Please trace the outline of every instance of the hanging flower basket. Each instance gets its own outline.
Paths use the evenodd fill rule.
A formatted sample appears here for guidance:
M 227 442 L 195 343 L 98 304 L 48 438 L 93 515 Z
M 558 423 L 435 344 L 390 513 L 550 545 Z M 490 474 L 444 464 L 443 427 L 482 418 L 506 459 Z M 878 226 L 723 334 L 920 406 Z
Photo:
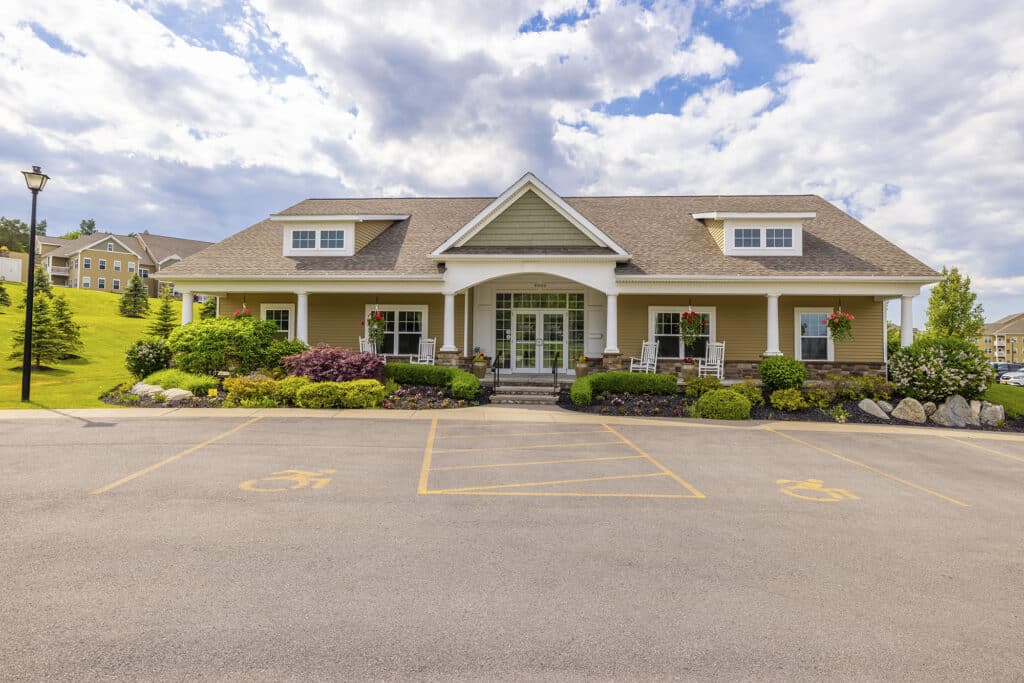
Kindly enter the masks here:
M 370 311 L 364 323 L 367 338 L 380 353 L 383 347 L 386 324 L 383 312 L 379 310 L 375 309 Z
M 838 308 L 831 313 L 822 322 L 827 326 L 834 342 L 845 342 L 853 339 L 852 328 L 852 323 L 854 316 Z
M 680 314 L 680 339 L 684 347 L 690 347 L 696 340 L 707 332 L 707 321 L 703 318 L 701 314 L 693 311 L 687 311 Z
M 252 318 L 253 314 L 251 310 L 247 308 L 243 307 L 232 314 L 235 319 L 241 319 Z

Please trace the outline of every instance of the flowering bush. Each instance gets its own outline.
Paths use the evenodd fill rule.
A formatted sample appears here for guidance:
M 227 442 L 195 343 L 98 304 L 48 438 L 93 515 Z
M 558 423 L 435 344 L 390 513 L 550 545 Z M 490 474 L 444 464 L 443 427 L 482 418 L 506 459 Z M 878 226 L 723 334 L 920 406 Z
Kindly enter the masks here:
M 955 337 L 923 336 L 910 345 L 895 352 L 889 362 L 890 377 L 898 392 L 919 400 L 939 401 L 957 393 L 967 399 L 978 398 L 985 392 L 994 375 L 982 351 L 976 344 Z
M 362 379 L 374 379 L 383 382 L 384 364 L 379 355 L 357 352 L 321 344 L 299 354 L 284 357 L 281 361 L 290 374 L 306 377 L 314 382 L 341 382 Z
M 688 311 L 680 314 L 680 339 L 685 347 L 689 347 L 697 338 L 706 333 L 708 324 L 701 314 L 693 311 Z
M 140 378 L 170 367 L 172 354 L 164 339 L 157 337 L 145 337 L 136 341 L 127 351 L 125 364 L 127 368 L 135 377 Z
M 378 352 L 382 351 L 386 326 L 386 322 L 382 311 L 375 309 L 371 310 L 363 324 L 368 341 L 372 343 Z
M 852 322 L 855 318 L 852 314 L 845 312 L 840 309 L 836 309 L 825 318 L 822 323 L 826 324 L 835 342 L 845 342 L 853 339 L 852 330 Z

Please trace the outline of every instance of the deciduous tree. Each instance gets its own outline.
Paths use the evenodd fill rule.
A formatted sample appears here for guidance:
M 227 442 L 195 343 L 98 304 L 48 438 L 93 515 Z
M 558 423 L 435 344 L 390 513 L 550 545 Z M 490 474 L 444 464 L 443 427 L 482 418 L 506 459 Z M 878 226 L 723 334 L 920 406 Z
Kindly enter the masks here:
M 983 306 L 976 303 L 977 295 L 971 291 L 971 277 L 961 274 L 956 267 L 949 269 L 943 267 L 942 271 L 943 279 L 932 289 L 927 308 L 927 333 L 931 335 L 950 336 L 974 342 L 981 333 L 984 325 Z

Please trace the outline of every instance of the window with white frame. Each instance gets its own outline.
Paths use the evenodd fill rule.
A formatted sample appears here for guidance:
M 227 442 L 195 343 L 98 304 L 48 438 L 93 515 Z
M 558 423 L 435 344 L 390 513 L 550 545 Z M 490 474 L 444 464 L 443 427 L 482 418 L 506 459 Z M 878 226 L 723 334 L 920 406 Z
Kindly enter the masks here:
M 304 227 L 288 228 L 284 230 L 284 256 L 345 256 L 354 254 L 354 224 L 336 224 L 328 227 Z
M 260 310 L 262 319 L 273 322 L 278 328 L 277 335 L 280 339 L 294 339 L 295 328 L 294 326 L 295 308 L 293 304 L 261 304 Z
M 121 262 L 120 260 L 116 260 L 112 263 L 114 263 L 114 268 L 113 268 L 115 272 L 120 272 L 121 270 Z
M 762 255 L 779 256 L 802 256 L 802 226 L 797 223 L 768 222 L 757 224 L 761 222 L 726 220 L 725 225 L 726 236 L 723 246 L 723 253 L 732 256 L 758 256 Z
M 97 284 L 97 288 L 100 289 L 105 289 L 106 279 L 101 277 L 102 278 L 98 278 Z
M 291 249 L 309 249 L 311 250 L 316 248 L 316 230 L 294 230 L 291 234 Z
M 792 228 L 766 228 L 765 233 L 765 246 L 770 249 L 783 248 L 793 248 L 793 232 Z
M 715 338 L 715 307 L 649 307 L 649 316 L 648 339 L 659 342 L 658 353 L 659 358 L 705 358 L 708 343 Z M 688 310 L 698 313 L 704 323 L 704 332 L 688 347 L 684 348 L 680 336 L 680 315 Z
M 149 270 L 146 268 L 141 268 L 140 267 L 139 272 L 141 278 L 146 279 L 149 277 Z
M 98 266 L 99 270 L 105 270 L 107 265 L 107 263 L 106 259 L 99 259 L 99 261 Z
M 91 257 L 84 257 L 83 260 L 83 268 L 88 269 L 92 267 Z
M 345 245 L 345 234 L 344 230 L 321 230 L 319 233 L 319 249 L 344 249 Z
M 734 232 L 734 248 L 760 248 L 761 244 L 761 232 L 759 228 L 737 228 Z
M 832 361 L 834 357 L 834 349 L 833 342 L 826 323 L 827 316 L 831 313 L 831 309 L 801 308 L 794 308 L 795 333 L 794 346 L 796 359 L 807 361 Z
M 82 278 L 82 288 L 90 288 L 91 286 L 91 279 L 89 276 L 85 276 L 83 277 Z
M 120 289 L 120 280 L 118 279 L 113 279 L 112 282 L 112 290 L 115 291 L 119 291 Z
M 109 252 L 113 252 L 114 250 L 114 246 L 112 242 L 108 242 L 106 246 L 106 250 Z
M 133 262 L 129 261 L 127 266 L 129 274 L 130 273 L 134 273 L 136 268 L 135 262 Z
M 417 354 L 419 350 L 419 341 L 426 336 L 427 326 L 427 306 L 407 305 L 382 305 L 377 307 L 383 314 L 385 326 L 382 348 L 377 349 L 378 353 L 393 354 Z M 374 308 L 373 305 L 367 304 L 365 311 L 367 317 Z

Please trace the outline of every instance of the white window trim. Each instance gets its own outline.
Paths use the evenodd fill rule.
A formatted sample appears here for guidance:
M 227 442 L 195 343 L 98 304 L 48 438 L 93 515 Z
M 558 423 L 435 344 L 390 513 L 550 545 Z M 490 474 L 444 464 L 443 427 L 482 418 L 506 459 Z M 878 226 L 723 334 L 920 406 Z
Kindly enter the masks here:
M 108 252 L 112 252 L 114 251 L 114 247 L 113 242 L 108 242 L 106 245 L 106 251 Z
M 288 340 L 293 340 L 295 333 L 295 305 L 282 303 L 260 304 L 260 320 L 267 320 L 266 315 L 268 311 L 285 310 L 289 311 L 289 319 Z
M 83 276 L 82 279 L 82 288 L 91 288 L 91 277 L 89 276 Z
M 283 255 L 288 256 L 350 256 L 355 254 L 355 223 L 334 223 L 316 226 L 308 225 L 291 227 L 283 229 Z M 326 231 L 340 231 L 344 234 L 343 238 L 345 247 L 340 249 L 325 249 L 320 247 L 321 241 L 321 232 Z M 292 234 L 297 231 L 314 231 L 316 240 L 316 248 L 292 248 Z
M 144 279 L 148 279 L 150 274 L 148 268 L 140 268 L 139 270 L 140 276 Z
M 383 312 L 413 311 L 422 313 L 422 326 L 421 339 L 429 339 L 429 306 L 421 305 L 386 304 L 382 305 L 366 304 L 364 312 L 364 322 L 375 308 Z M 361 327 L 361 332 L 360 336 L 366 336 L 365 327 Z M 394 354 L 393 350 L 377 351 L 383 353 Z
M 128 271 L 130 273 L 134 273 L 136 269 L 136 267 L 135 262 L 131 262 L 129 261 L 127 265 Z
M 92 261 L 91 257 L 83 257 L 83 268 L 92 268 Z
M 679 314 L 691 310 L 696 313 L 709 314 L 710 318 L 708 334 L 709 338 L 709 343 L 718 341 L 716 333 L 717 323 L 716 306 L 670 306 L 666 307 L 662 306 L 656 307 L 648 307 L 648 328 L 646 340 L 653 340 L 655 337 L 655 322 L 657 314 L 662 313 L 675 313 Z M 682 357 L 671 357 L 662 355 L 659 350 L 659 358 L 664 358 L 669 359 Z
M 112 280 L 111 289 L 113 291 L 120 291 L 120 283 L 121 285 L 120 279 L 114 279 Z
M 832 313 L 832 309 L 828 308 L 810 307 L 794 307 L 793 311 L 794 323 L 794 357 L 798 360 L 811 363 L 819 362 L 823 363 L 828 362 L 834 362 L 835 355 L 833 338 L 830 330 L 826 326 L 827 336 L 827 359 L 809 359 L 805 361 L 802 357 L 801 338 L 800 315 L 809 313 L 820 314 L 821 318 L 825 319 L 828 315 Z
M 107 263 L 107 259 L 98 259 L 97 269 L 102 270 L 106 270 Z
M 765 221 L 727 220 L 724 225 L 725 235 L 723 254 L 737 256 L 762 256 L 766 255 L 783 256 L 802 256 L 802 226 L 799 222 L 770 220 Z M 784 229 L 792 230 L 792 247 L 767 247 L 767 228 Z M 760 231 L 760 247 L 735 247 L 735 233 L 737 229 L 756 229 Z
M 97 289 L 106 289 L 106 278 L 102 277 L 101 277 L 97 279 Z
M 118 260 L 114 260 L 113 263 L 113 268 L 114 272 L 121 272 L 122 261 Z

